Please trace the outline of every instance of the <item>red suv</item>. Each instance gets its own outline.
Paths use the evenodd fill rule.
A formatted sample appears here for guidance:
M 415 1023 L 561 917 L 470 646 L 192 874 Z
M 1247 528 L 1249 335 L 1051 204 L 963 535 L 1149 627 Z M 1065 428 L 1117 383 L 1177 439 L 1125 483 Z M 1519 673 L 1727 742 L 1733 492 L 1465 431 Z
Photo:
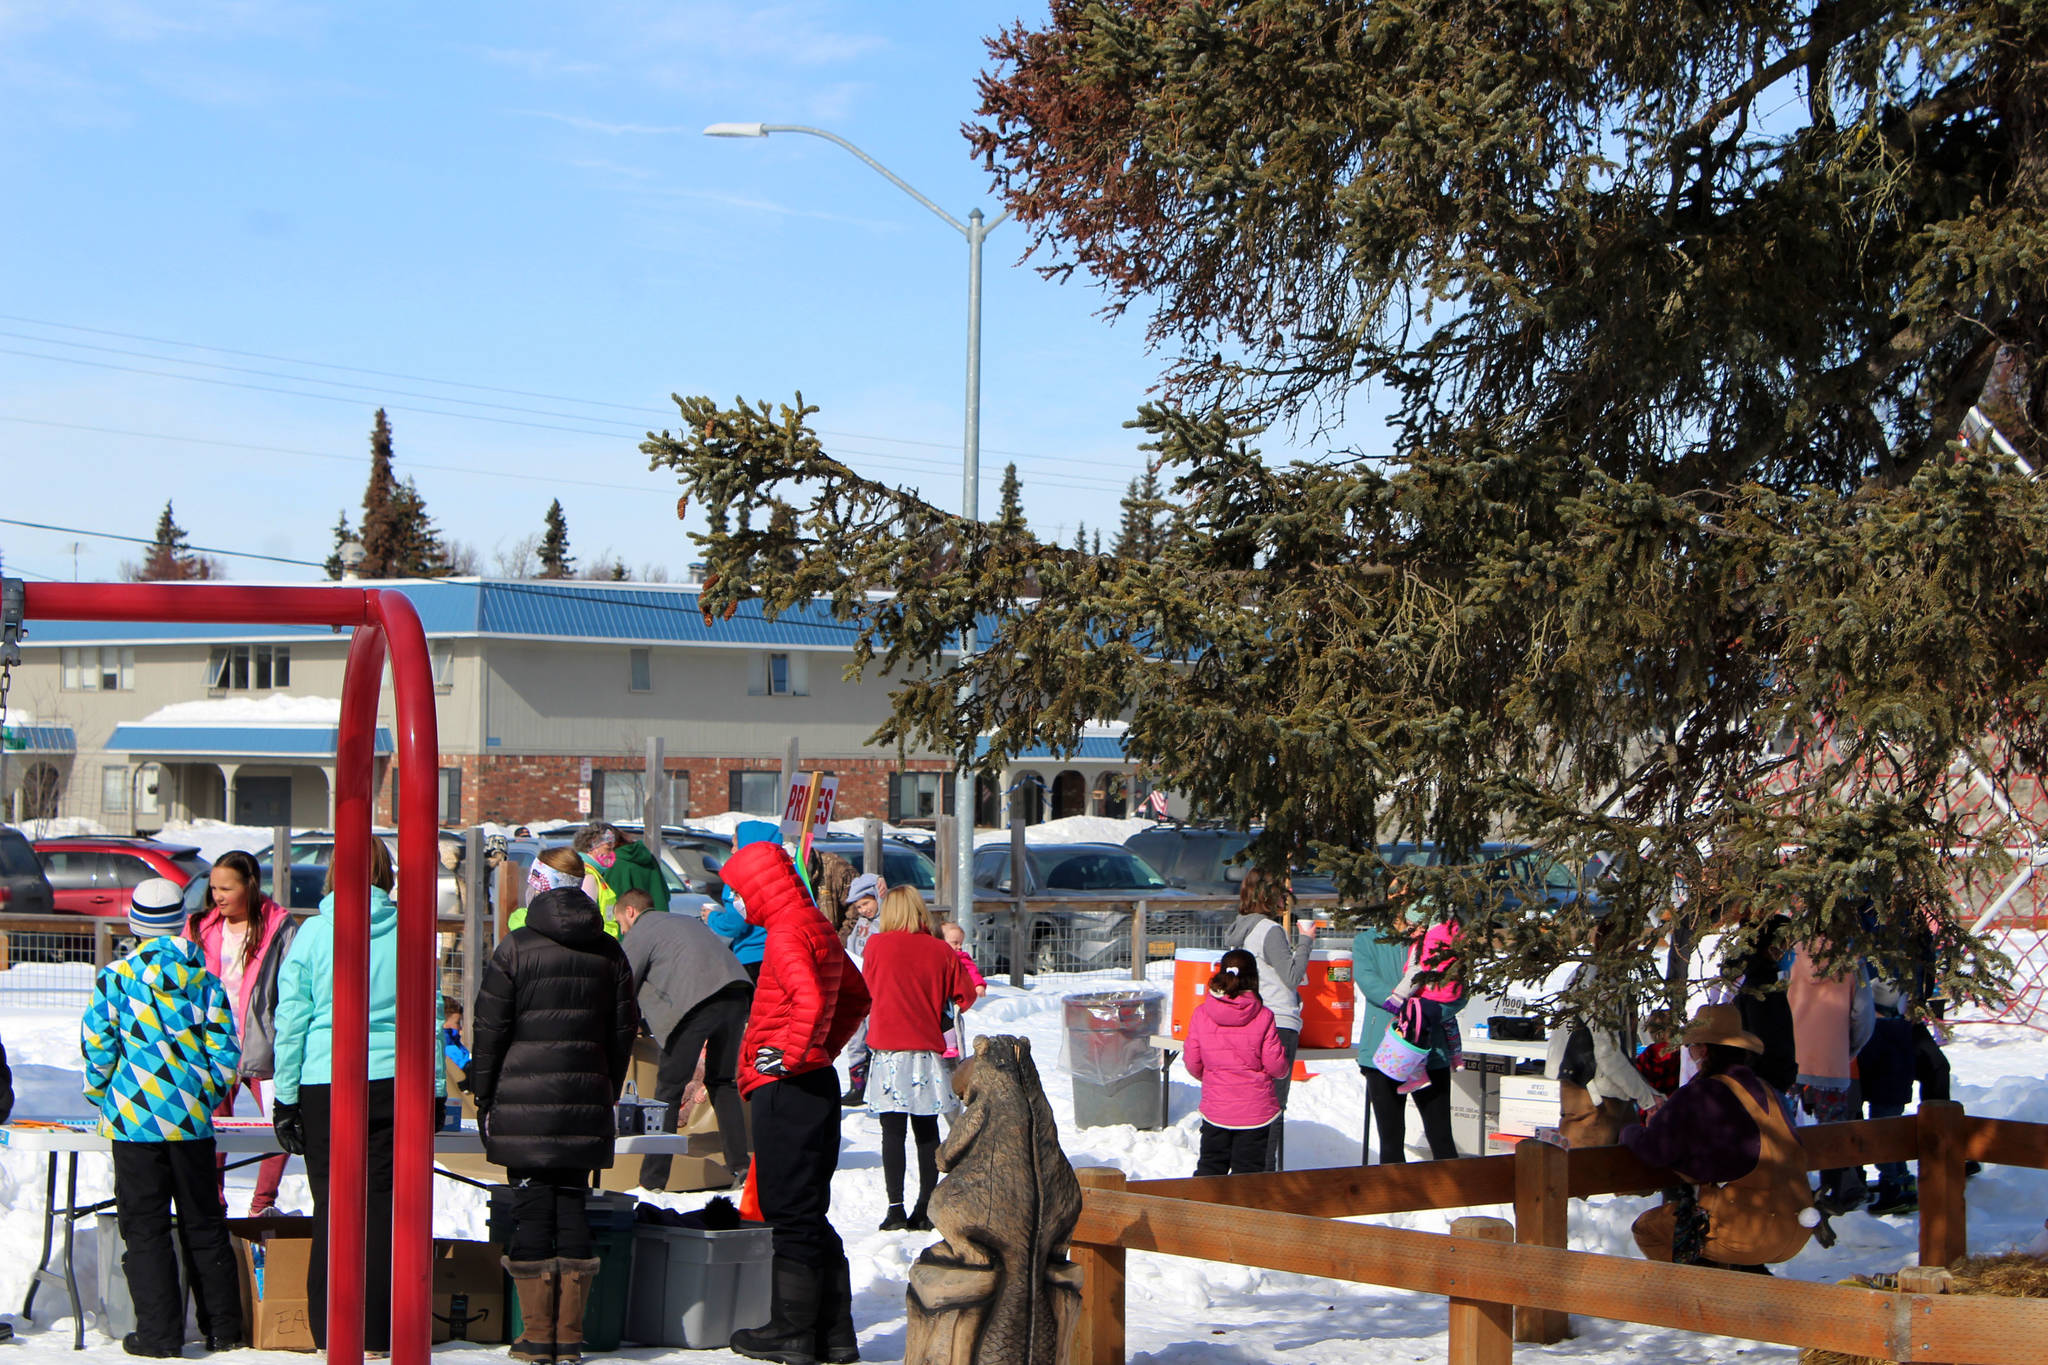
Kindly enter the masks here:
M 141 838 L 113 836 L 64 836 L 34 841 L 34 849 L 49 881 L 57 913 L 126 918 L 133 888 L 152 878 L 165 878 L 182 887 L 195 878 L 205 879 L 211 866 L 195 846 L 172 844 Z

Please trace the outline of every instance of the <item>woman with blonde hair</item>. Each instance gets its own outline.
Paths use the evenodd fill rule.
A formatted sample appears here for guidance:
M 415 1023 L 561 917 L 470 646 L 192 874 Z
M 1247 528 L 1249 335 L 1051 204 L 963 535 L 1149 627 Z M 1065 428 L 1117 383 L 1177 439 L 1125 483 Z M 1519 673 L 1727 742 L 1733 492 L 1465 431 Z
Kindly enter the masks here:
M 945 1018 L 948 1002 L 964 1008 L 976 998 L 957 953 L 935 934 L 923 897 L 914 886 L 891 887 L 882 900 L 878 928 L 865 945 L 862 970 L 872 1001 L 869 1015 L 867 1089 L 870 1107 L 881 1119 L 884 1172 L 890 1206 L 880 1228 L 930 1231 L 927 1203 L 937 1180 L 938 1116 L 958 1108 L 943 1059 Z M 921 1190 L 913 1210 L 906 1215 L 904 1201 L 906 1135 L 915 1131 Z

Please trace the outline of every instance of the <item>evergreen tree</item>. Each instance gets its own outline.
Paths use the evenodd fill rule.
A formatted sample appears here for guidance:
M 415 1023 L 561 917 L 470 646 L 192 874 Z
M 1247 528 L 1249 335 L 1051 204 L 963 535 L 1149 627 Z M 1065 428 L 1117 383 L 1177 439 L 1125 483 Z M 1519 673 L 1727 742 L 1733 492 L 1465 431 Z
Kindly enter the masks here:
M 1142 477 L 1131 481 L 1121 502 L 1122 518 L 1113 551 L 1117 556 L 1149 563 L 1157 557 L 1160 549 L 1159 516 L 1164 507 L 1156 465 L 1149 462 Z
M 398 488 L 394 471 L 392 434 L 385 409 L 376 409 L 371 437 L 372 463 L 362 502 L 361 542 L 365 553 L 357 572 L 364 578 L 387 578 L 396 576 L 397 544 L 405 534 L 397 524 L 393 501 Z
M 1249 855 L 1270 872 L 1315 859 L 1360 903 L 1378 904 L 1383 842 L 1429 839 L 1439 853 L 1410 883 L 1466 918 L 1461 973 L 1483 991 L 1592 955 L 1603 995 L 1654 986 L 1664 945 L 1725 927 L 1738 951 L 1779 911 L 1828 966 L 1862 954 L 1893 980 L 1914 979 L 1931 929 L 1948 991 L 1995 998 L 2002 968 L 1958 915 L 1955 888 L 2008 877 L 1953 790 L 1958 754 L 1979 753 L 2001 775 L 2048 772 L 2048 483 L 1954 437 L 1981 398 L 2031 466 L 2048 457 L 2048 11 L 1989 0 L 1635 6 L 1052 0 L 1042 20 L 998 35 L 974 140 L 1036 247 L 1144 314 L 1166 361 L 1164 397 L 1138 414 L 1175 494 L 1159 521 L 1175 572 L 993 537 L 828 457 L 804 409 L 682 399 L 678 431 L 645 444 L 706 518 L 707 616 L 757 594 L 771 611 L 823 596 L 897 684 L 878 738 L 995 763 L 1029 745 L 1071 751 L 1088 716 L 1127 716 L 1126 755 L 1200 808 L 1261 829 Z M 1313 435 L 1370 386 L 1391 398 L 1393 460 L 1264 461 L 1252 441 L 1276 421 Z M 1593 898 L 1550 900 L 1520 859 L 1492 881 L 1470 858 L 1501 840 L 1538 846 L 1566 873 L 1611 858 L 1598 890 L 1609 932 L 1591 941 Z M 781 510 L 805 529 L 794 573 L 760 530 Z M 978 623 L 976 654 L 948 653 Z
M 630 571 L 622 560 L 614 560 L 609 573 L 610 581 L 628 581 L 631 576 Z
M 358 573 L 365 578 L 446 577 L 452 570 L 449 556 L 413 480 L 398 480 L 395 474 L 392 432 L 384 409 L 376 411 L 371 439 L 372 465 L 363 501 L 364 513 L 360 538 L 365 552 Z
M 330 554 L 322 565 L 329 580 L 338 581 L 345 577 L 347 569 L 342 557 L 342 548 L 354 539 L 354 533 L 350 527 L 345 508 L 339 512 L 333 535 L 333 542 Z
M 1000 489 L 999 513 L 996 525 L 1004 534 L 1021 533 L 1027 529 L 1021 506 L 1021 486 L 1015 462 L 1006 465 Z
M 1088 550 L 1087 529 L 1084 522 L 1078 523 L 1072 548 L 1077 552 L 1086 554 Z
M 124 577 L 131 581 L 198 581 L 223 577 L 218 562 L 190 550 L 185 531 L 175 521 L 171 502 L 167 501 L 157 523 L 152 544 L 148 547 L 140 564 L 123 564 Z
M 544 579 L 563 579 L 572 576 L 575 562 L 569 552 L 569 541 L 566 525 L 566 518 L 558 498 L 551 502 L 544 517 L 544 529 L 538 553 L 541 566 L 540 577 Z

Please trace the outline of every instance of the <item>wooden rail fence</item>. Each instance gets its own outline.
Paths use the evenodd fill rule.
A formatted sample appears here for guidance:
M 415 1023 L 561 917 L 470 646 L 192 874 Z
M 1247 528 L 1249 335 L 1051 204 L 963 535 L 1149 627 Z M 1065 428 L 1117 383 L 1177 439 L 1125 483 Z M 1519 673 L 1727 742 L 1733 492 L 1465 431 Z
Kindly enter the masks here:
M 1758 1276 L 1565 1250 L 1569 1198 L 1655 1191 L 1680 1182 L 1675 1174 L 1647 1166 L 1620 1146 L 1571 1151 L 1530 1139 L 1510 1155 L 1439 1162 L 1130 1182 L 1116 1169 L 1083 1169 L 1084 1211 L 1073 1237 L 1073 1256 L 1085 1272 L 1074 1365 L 1124 1365 L 1125 1253 L 1140 1250 L 1440 1294 L 1449 1298 L 1451 1365 L 1507 1365 L 1514 1341 L 1549 1343 L 1565 1338 L 1571 1313 L 1888 1359 L 1963 1365 L 2036 1365 L 2048 1340 L 2048 1301 L 1899 1293 Z M 1943 1266 L 1967 1253 L 1964 1162 L 2048 1167 L 2048 1126 L 1970 1117 L 1955 1103 L 1928 1103 L 1915 1116 L 1800 1128 L 1808 1170 L 1890 1161 L 1919 1160 L 1921 1265 Z M 1516 1219 L 1459 1218 L 1448 1235 L 1336 1221 L 1359 1216 L 1512 1204 Z

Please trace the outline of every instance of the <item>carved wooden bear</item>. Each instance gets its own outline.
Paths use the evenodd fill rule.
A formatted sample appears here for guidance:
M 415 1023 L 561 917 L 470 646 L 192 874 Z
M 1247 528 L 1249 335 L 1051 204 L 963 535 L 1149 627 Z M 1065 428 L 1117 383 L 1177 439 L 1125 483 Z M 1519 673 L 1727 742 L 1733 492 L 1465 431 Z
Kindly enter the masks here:
M 1082 1208 L 1081 1190 L 1065 1154 L 1026 1039 L 998 1034 L 975 1038 L 974 1055 L 959 1068 L 953 1083 L 966 1108 L 938 1152 L 938 1167 L 945 1174 L 930 1202 L 929 1215 L 945 1240 L 924 1250 L 910 1271 L 905 1365 L 1065 1365 L 1080 1307 L 1081 1270 L 1067 1258 L 1068 1243 Z

